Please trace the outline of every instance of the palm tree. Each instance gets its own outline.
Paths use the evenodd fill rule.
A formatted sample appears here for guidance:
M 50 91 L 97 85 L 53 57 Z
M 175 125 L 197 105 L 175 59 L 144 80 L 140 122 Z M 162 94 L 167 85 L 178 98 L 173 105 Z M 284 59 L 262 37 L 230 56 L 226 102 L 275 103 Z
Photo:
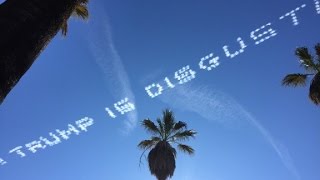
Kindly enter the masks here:
M 182 141 L 189 140 L 190 137 L 195 137 L 196 133 L 194 130 L 188 130 L 185 122 L 180 121 L 176 122 L 175 118 L 172 111 L 165 109 L 163 113 L 162 119 L 158 118 L 156 121 L 157 125 L 149 119 L 142 120 L 142 126 L 152 135 L 150 139 L 141 141 L 137 146 L 143 150 L 144 150 L 143 154 L 148 150 L 150 150 L 148 157 L 149 169 L 152 175 L 156 176 L 158 180 L 165 180 L 169 177 L 172 177 L 176 166 L 175 161 L 176 155 L 176 151 L 174 147 L 172 147 L 173 143 L 177 145 L 178 149 L 190 155 L 194 154 L 194 149 L 187 145 L 179 143 Z M 141 161 L 141 155 L 140 160 Z
M 296 56 L 300 59 L 301 66 L 305 69 L 306 73 L 302 74 L 301 73 L 289 74 L 282 80 L 282 84 L 285 86 L 291 86 L 295 87 L 300 86 L 306 86 L 306 82 L 308 78 L 312 78 L 309 90 L 309 97 L 314 104 L 319 105 L 320 105 L 320 43 L 319 43 L 315 45 L 316 56 L 315 57 L 311 56 L 308 50 L 308 48 L 304 47 L 297 48 L 295 52 Z
M 66 22 L 74 12 L 81 17 L 84 17 L 89 13 L 85 7 L 89 0 L 6 0 L 4 3 L 0 4 L 0 82 L 0 104 L 24 74 L 31 66 L 41 52 L 62 27 L 63 31 L 63 34 L 66 34 L 67 26 Z

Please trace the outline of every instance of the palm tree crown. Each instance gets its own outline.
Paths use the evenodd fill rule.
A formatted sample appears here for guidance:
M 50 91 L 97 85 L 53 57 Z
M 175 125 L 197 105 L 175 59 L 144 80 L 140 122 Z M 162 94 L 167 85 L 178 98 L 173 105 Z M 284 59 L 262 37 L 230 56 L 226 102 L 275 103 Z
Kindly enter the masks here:
M 175 118 L 172 111 L 165 109 L 163 113 L 162 119 L 158 118 L 155 123 L 149 119 L 142 120 L 142 126 L 152 135 L 150 139 L 141 141 L 137 146 L 145 151 L 150 150 L 148 157 L 149 169 L 152 175 L 156 176 L 158 180 L 165 180 L 169 177 L 172 177 L 174 173 L 175 167 L 176 150 L 172 146 L 172 144 L 176 144 L 178 149 L 185 153 L 187 153 L 190 155 L 194 154 L 194 149 L 187 145 L 179 143 L 182 141 L 188 140 L 192 137 L 195 137 L 196 133 L 194 130 L 188 130 L 185 122 L 180 121 L 176 122 Z
M 312 78 L 309 90 L 309 96 L 312 102 L 317 105 L 320 105 L 320 43 L 318 43 L 315 47 L 316 55 L 315 57 L 311 56 L 308 50 L 308 48 L 304 47 L 297 48 L 295 52 L 296 56 L 300 59 L 301 66 L 305 69 L 306 73 L 302 74 L 301 73 L 289 74 L 282 80 L 282 84 L 285 86 L 291 86 L 295 87 L 300 86 L 306 86 L 306 82 L 308 78 L 309 77 L 313 77 Z
M 72 16 L 74 16 L 84 20 L 87 20 L 89 18 L 89 14 L 88 7 L 87 8 L 88 2 L 90 0 L 80 0 L 77 5 L 76 5 L 74 10 L 72 14 Z M 61 26 L 61 32 L 63 36 L 66 36 L 68 31 L 68 19 L 66 19 Z

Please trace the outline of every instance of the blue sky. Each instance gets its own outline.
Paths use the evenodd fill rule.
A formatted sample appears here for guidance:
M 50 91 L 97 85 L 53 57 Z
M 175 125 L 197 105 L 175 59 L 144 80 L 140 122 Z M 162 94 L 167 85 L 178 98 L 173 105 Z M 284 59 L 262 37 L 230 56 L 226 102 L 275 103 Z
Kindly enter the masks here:
M 132 179 L 147 180 L 156 178 L 150 175 L 146 161 L 139 168 L 139 159 L 141 152 L 136 145 L 142 140 L 148 138 L 148 134 L 139 126 L 139 122 L 145 118 L 157 119 L 165 107 L 173 110 L 178 120 L 186 121 L 190 127 L 198 132 L 196 139 L 188 142 L 196 151 L 195 155 L 190 157 L 182 153 L 178 154 L 177 165 L 173 180 L 319 180 L 320 144 L 320 136 L 319 107 L 312 104 L 308 97 L 308 88 L 286 88 L 281 86 L 281 80 L 287 73 L 304 72 L 294 54 L 295 48 L 299 46 L 313 47 L 319 40 L 318 36 L 320 17 L 316 10 L 314 0 L 288 0 L 254 1 L 250 0 L 238 1 L 207 0 L 195 1 L 188 0 L 172 1 L 125 0 L 121 1 L 109 0 L 105 1 L 91 1 L 90 6 L 91 18 L 84 23 L 76 19 L 70 20 L 70 31 L 65 39 L 59 33 L 16 86 L 0 107 L 0 116 L 2 127 L 0 134 L 0 158 L 8 162 L 0 167 L 0 178 L 6 180 L 35 179 L 60 180 L 75 179 L 79 180 Z M 25 146 L 41 137 L 50 139 L 50 132 L 57 134 L 56 129 L 67 130 L 69 124 L 78 129 L 80 133 L 70 135 L 68 141 L 61 138 L 59 144 L 38 149 L 33 153 Z M 195 74 L 195 78 L 185 84 L 179 84 L 174 73 L 188 65 Z M 212 53 L 214 57 L 219 57 L 219 65 L 210 71 L 199 67 L 200 59 Z M 114 103 L 126 98 L 135 106 L 135 110 L 121 115 L 114 107 Z M 158 84 L 164 88 L 161 95 L 152 99 L 144 89 L 153 83 Z M 86 131 L 80 129 L 76 122 L 85 117 L 93 118 L 94 122 Z M 227 57 L 223 47 L 227 46 L 231 54 L 240 49 L 239 36 L 246 46 L 241 53 L 233 58 Z M 291 13 L 280 21 L 279 17 L 297 8 L 296 15 L 298 22 L 294 25 Z M 19 146 L 23 147 L 24 157 L 8 151 Z M 255 40 L 251 36 L 251 32 L 258 30 L 253 37 L 271 28 L 266 34 Z M 117 118 L 110 117 L 104 108 L 109 108 Z M 254 43 L 270 35 L 275 35 L 257 45 Z M 168 78 L 175 87 L 168 87 L 164 78 Z M 209 66 L 209 60 L 204 60 L 204 64 Z M 259 30 L 262 25 L 268 25 Z

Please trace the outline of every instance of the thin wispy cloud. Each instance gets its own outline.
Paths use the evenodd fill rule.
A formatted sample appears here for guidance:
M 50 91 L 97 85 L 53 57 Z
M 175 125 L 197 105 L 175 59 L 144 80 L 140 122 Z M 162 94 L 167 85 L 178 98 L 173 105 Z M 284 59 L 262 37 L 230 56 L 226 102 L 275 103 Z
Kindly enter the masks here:
M 247 117 L 246 119 L 262 134 L 266 141 L 268 141 L 275 151 L 280 158 L 284 165 L 293 175 L 297 180 L 299 180 L 301 179 L 299 174 L 295 166 L 293 161 L 287 148 L 273 137 L 251 114 L 242 107 L 239 107 L 239 108 L 243 114 Z
M 231 124 L 237 121 L 241 120 L 245 120 L 251 124 L 263 137 L 269 144 L 273 149 L 281 160 L 283 164 L 297 180 L 301 179 L 299 174 L 288 151 L 288 149 L 278 141 L 254 118 L 252 114 L 248 111 L 235 100 L 227 94 L 225 93 L 213 90 L 205 86 L 192 87 L 192 84 L 187 84 L 168 91 L 160 96 L 160 100 L 171 105 L 171 106 L 196 113 L 206 119 L 210 121 L 214 121 L 220 123 L 227 124 Z
M 120 100 L 127 97 L 131 103 L 135 104 L 135 97 L 132 91 L 129 78 L 126 71 L 120 56 L 114 44 L 110 25 L 108 21 L 108 17 L 104 11 L 105 10 L 97 5 L 93 7 L 92 12 L 96 12 L 93 14 L 91 14 L 91 18 L 89 36 L 89 43 L 90 49 L 94 57 L 97 64 L 101 69 L 104 75 L 104 79 L 108 87 L 110 92 L 113 96 L 116 101 Z M 130 112 L 126 114 L 127 119 L 124 122 L 125 128 L 122 132 L 126 134 L 130 133 L 137 125 L 137 110 Z

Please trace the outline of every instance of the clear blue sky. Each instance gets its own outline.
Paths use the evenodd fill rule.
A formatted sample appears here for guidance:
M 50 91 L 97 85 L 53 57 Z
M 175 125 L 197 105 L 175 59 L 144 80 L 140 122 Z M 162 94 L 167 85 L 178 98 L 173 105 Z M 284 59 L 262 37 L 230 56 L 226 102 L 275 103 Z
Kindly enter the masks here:
M 110 179 L 125 180 L 132 179 L 143 180 L 156 179 L 149 173 L 146 160 L 139 168 L 139 158 L 142 152 L 135 146 L 142 140 L 148 138 L 148 134 L 139 126 L 139 122 L 145 118 L 157 119 L 164 108 L 170 108 L 175 112 L 176 118 L 187 122 L 190 128 L 199 132 L 196 138 L 188 143 L 195 148 L 196 152 L 192 158 L 179 152 L 177 160 L 177 167 L 172 180 L 318 180 L 320 176 L 320 123 L 319 119 L 320 111 L 308 98 L 308 88 L 286 88 L 281 86 L 281 80 L 287 73 L 304 72 L 294 54 L 294 49 L 299 46 L 307 46 L 311 48 L 319 41 L 320 16 L 316 11 L 313 0 L 228 1 L 218 0 L 214 1 L 168 0 L 157 1 L 143 0 L 129 1 L 103 0 L 90 2 L 90 20 L 85 23 L 75 19 L 70 20 L 70 28 L 67 38 L 57 35 L 6 99 L 0 108 L 1 129 L 0 134 L 0 157 L 8 163 L 0 166 L 0 179 L 5 180 L 70 180 L 106 180 Z M 69 124 L 76 126 L 75 122 L 84 117 L 94 118 L 94 124 L 78 135 L 71 135 L 69 140 L 61 139 L 61 143 L 32 153 L 24 146 L 33 141 L 39 141 L 40 136 L 50 139 L 49 133 L 57 129 L 66 130 Z M 278 34 L 258 45 L 249 34 L 267 23 L 272 25 L 255 33 L 255 35 L 271 28 Z M 174 72 L 187 65 L 197 73 L 194 79 L 182 85 L 178 84 Z M 220 65 L 210 71 L 198 68 L 201 58 L 211 53 L 219 57 Z M 113 104 L 126 97 L 136 106 L 135 111 L 122 115 L 114 109 Z M 231 53 L 239 49 L 238 36 L 242 39 L 247 46 L 241 54 L 231 59 L 224 54 L 223 46 L 228 45 Z M 144 88 L 153 83 L 159 83 L 165 89 L 160 96 L 150 98 Z M 299 24 L 294 27 L 291 15 L 279 21 L 279 17 L 304 4 L 307 5 L 296 12 Z M 26 156 L 22 158 L 14 153 L 9 154 L 10 150 L 21 145 Z M 165 77 L 175 84 L 175 88 L 165 88 Z M 107 106 L 118 117 L 112 119 L 105 110 Z M 256 40 L 271 34 L 270 32 Z

